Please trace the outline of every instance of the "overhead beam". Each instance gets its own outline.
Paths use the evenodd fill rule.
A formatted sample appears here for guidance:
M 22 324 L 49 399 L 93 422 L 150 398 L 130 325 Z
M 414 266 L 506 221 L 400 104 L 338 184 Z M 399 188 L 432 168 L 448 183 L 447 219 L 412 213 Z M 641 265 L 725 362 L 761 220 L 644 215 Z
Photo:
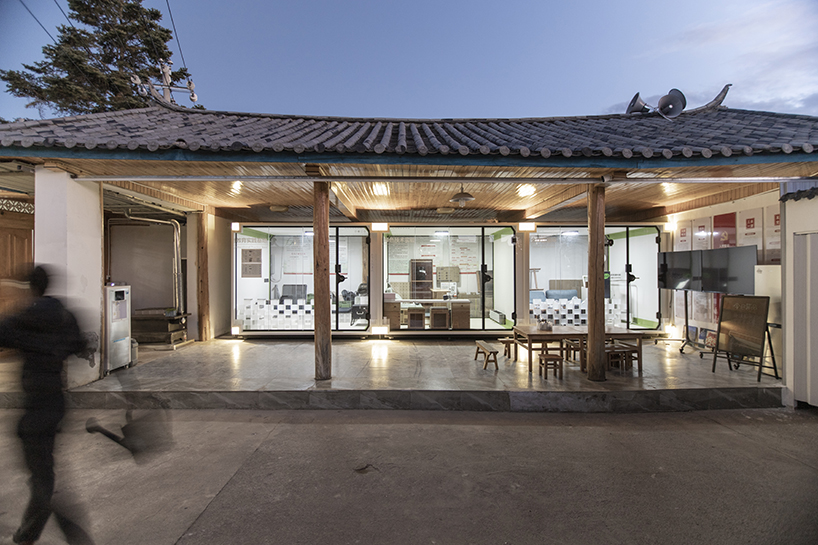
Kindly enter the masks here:
M 525 218 L 532 219 L 576 203 L 585 199 L 588 185 L 584 182 L 583 184 L 570 186 L 558 194 L 551 197 L 525 210 Z

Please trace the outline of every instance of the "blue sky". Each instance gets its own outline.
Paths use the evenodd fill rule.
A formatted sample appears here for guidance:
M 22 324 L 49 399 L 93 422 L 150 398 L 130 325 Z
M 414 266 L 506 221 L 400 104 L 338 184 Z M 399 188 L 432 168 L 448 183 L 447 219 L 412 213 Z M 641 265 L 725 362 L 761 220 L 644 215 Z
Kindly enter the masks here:
M 369 0 L 169 0 L 179 37 L 172 44 L 175 66 L 181 66 L 180 43 L 201 104 L 211 110 L 313 115 L 416 118 L 509 118 L 588 115 L 622 112 L 636 91 L 652 106 L 673 87 L 686 93 L 689 109 L 710 101 L 727 83 L 734 84 L 724 104 L 730 107 L 818 115 L 818 0 L 688 0 L 681 2 L 586 0 L 563 2 L 536 0 L 417 0 L 411 1 Z M 15 69 L 41 59 L 41 47 L 51 40 L 18 0 L 0 0 L 0 68 Z M 54 0 L 23 0 L 55 37 L 57 25 L 67 24 Z M 38 110 L 23 108 L 27 100 L 0 91 L 0 118 L 40 118 Z M 165 0 L 143 0 L 143 4 L 164 12 L 163 25 L 172 28 Z M 176 101 L 189 106 L 186 95 L 179 93 Z M 56 0 L 67 13 L 67 0 Z

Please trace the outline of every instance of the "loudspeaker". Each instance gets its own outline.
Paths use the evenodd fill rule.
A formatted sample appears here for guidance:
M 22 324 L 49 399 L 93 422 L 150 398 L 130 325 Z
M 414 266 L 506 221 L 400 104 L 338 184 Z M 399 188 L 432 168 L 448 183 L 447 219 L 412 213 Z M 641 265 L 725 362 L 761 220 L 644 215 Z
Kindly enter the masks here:
M 662 97 L 658 103 L 658 109 L 659 113 L 668 118 L 674 118 L 681 114 L 686 105 L 686 99 L 682 92 L 677 89 L 671 89 L 668 94 Z
M 649 111 L 647 104 L 641 99 L 638 92 L 634 96 L 626 110 L 626 114 L 637 113 L 645 113 Z

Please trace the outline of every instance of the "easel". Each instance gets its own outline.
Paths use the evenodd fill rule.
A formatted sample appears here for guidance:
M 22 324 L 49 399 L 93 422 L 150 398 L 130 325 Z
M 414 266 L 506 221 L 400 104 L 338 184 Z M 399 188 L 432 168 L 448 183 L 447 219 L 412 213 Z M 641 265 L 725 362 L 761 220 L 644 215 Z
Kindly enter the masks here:
M 760 383 L 763 368 L 773 369 L 776 379 L 780 378 L 778 373 L 773 350 L 772 340 L 769 329 L 771 324 L 765 321 L 769 307 L 769 297 L 755 296 L 727 296 L 722 298 L 722 305 L 717 333 L 717 340 L 713 352 L 713 360 L 712 371 L 715 372 L 717 359 L 721 357 L 727 359 L 729 370 L 738 369 L 741 363 L 759 366 L 757 380 Z M 764 365 L 764 348 L 765 342 L 769 344 L 772 365 Z M 760 344 L 753 342 L 753 337 L 757 338 L 761 336 Z M 761 332 L 761 323 L 765 324 Z M 722 346 L 723 342 L 727 347 Z

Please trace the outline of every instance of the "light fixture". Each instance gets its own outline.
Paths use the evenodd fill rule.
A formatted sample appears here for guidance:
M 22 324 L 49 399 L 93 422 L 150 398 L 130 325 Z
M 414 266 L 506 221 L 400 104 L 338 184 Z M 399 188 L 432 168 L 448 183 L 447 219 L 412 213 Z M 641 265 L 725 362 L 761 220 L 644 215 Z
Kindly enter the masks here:
M 437 208 L 436 211 L 439 214 L 450 214 L 454 212 L 454 208 L 448 207 L 440 207 L 442 208 Z
M 460 207 L 464 207 L 466 202 L 475 200 L 475 197 L 468 193 L 464 191 L 463 184 L 461 181 L 460 188 L 460 192 L 454 195 L 449 201 L 453 203 L 458 202 Z
M 241 231 L 241 227 L 240 223 L 236 222 L 232 222 L 231 225 L 231 229 L 233 232 L 237 232 Z
M 230 193 L 236 195 L 241 193 L 242 187 L 242 182 L 238 180 L 235 180 L 231 185 L 231 189 Z
M 437 237 L 447 237 L 449 236 L 449 232 L 447 231 L 435 231 L 434 236 Z
M 389 195 L 389 188 L 387 184 L 382 182 L 377 182 L 373 184 L 372 190 L 374 195 L 383 196 Z
M 389 230 L 389 224 L 385 222 L 373 222 L 371 225 L 371 230 L 374 232 L 385 232 Z
M 268 207 L 271 212 L 288 212 L 290 206 L 286 205 L 273 204 Z
M 517 192 L 518 196 L 522 198 L 527 197 L 533 195 L 536 191 L 535 185 L 530 184 L 523 184 L 517 187 Z
M 519 223 L 519 231 L 524 232 L 532 232 L 536 231 L 536 224 L 533 222 L 523 222 Z

